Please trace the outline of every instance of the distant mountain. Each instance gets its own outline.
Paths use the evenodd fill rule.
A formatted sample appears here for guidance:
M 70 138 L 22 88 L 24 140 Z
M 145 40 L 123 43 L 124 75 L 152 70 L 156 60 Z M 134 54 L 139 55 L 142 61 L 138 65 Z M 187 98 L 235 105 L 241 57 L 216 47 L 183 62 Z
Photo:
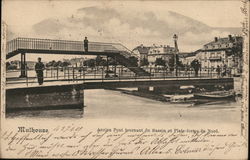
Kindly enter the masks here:
M 153 43 L 172 44 L 173 42 L 172 36 L 175 34 L 179 35 L 180 48 L 196 49 L 200 48 L 203 44 L 213 40 L 214 36 L 223 37 L 229 34 L 240 34 L 241 30 L 240 28 L 223 27 L 211 27 L 199 21 L 181 14 L 171 11 L 159 12 L 161 13 L 156 12 L 140 10 L 133 11 L 124 9 L 94 6 L 92 7 L 80 8 L 71 16 L 58 19 L 53 17 L 44 20 L 32 26 L 32 30 L 37 37 L 46 37 L 58 39 L 58 38 L 62 39 L 81 40 L 86 36 L 91 37 L 92 40 L 111 42 L 119 42 L 132 48 L 143 43 L 148 45 Z
M 46 19 L 34 25 L 33 24 L 33 28 L 35 32 L 35 33 L 40 34 L 47 34 L 45 33 L 54 34 L 59 33 L 59 31 L 65 27 L 63 23 L 60 23 L 58 19 L 52 18 L 48 18 L 50 19 Z
M 214 30 L 222 31 L 226 31 L 231 33 L 234 34 L 240 35 L 242 31 L 242 28 L 238 27 L 213 27 Z

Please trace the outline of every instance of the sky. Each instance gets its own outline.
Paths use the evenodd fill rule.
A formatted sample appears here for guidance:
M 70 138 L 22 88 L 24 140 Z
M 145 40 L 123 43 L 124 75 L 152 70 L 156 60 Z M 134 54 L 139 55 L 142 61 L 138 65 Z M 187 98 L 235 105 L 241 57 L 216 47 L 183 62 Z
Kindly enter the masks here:
M 18 37 L 30 37 L 75 40 L 82 40 L 86 35 L 90 41 L 113 42 L 119 42 L 131 49 L 141 44 L 150 46 L 152 44 L 173 46 L 173 40 L 172 35 L 175 34 L 179 35 L 178 43 L 180 51 L 184 52 L 197 50 L 204 44 L 212 41 L 215 36 L 220 37 L 224 37 L 230 34 L 239 34 L 243 15 L 241 15 L 240 8 L 243 4 L 239 1 L 153 1 L 88 1 L 84 1 L 76 0 L 72 1 L 36 0 L 5 0 L 3 3 L 2 17 L 8 26 L 8 38 L 11 39 Z M 30 56 L 29 59 L 34 60 L 35 56 Z M 67 56 L 61 56 L 57 58 L 67 58 Z M 50 60 L 45 54 L 44 59 Z

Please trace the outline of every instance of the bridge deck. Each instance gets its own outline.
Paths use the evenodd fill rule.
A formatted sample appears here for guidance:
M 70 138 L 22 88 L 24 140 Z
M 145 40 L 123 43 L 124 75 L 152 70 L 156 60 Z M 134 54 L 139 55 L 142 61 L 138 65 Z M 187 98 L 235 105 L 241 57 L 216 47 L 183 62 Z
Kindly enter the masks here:
M 80 86 L 84 89 L 93 89 L 114 88 L 133 88 L 143 86 L 166 86 L 164 87 L 171 86 L 192 85 L 206 86 L 211 85 L 216 85 L 233 84 L 233 78 L 202 78 L 198 77 L 200 78 L 176 78 L 158 79 L 160 78 L 144 79 L 140 78 L 136 79 L 118 79 L 96 80 L 88 80 L 68 81 L 54 81 L 46 82 L 42 85 L 39 86 L 37 83 L 32 83 L 27 86 L 26 83 L 14 84 L 9 84 L 6 86 L 6 90 L 34 90 L 44 88 L 58 88 L 68 86 Z

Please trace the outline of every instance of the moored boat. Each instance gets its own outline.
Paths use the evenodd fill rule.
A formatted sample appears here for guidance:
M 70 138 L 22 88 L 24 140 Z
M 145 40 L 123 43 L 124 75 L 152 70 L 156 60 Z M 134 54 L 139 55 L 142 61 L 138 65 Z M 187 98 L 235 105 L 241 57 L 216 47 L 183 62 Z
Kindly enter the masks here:
M 193 94 L 188 94 L 184 95 L 162 95 L 167 98 L 170 103 L 192 103 L 194 99 L 193 98 Z
M 235 100 L 235 92 L 231 91 L 217 91 L 215 92 L 210 92 L 198 93 L 194 94 L 194 98 L 198 100 L 200 99 L 211 100 Z

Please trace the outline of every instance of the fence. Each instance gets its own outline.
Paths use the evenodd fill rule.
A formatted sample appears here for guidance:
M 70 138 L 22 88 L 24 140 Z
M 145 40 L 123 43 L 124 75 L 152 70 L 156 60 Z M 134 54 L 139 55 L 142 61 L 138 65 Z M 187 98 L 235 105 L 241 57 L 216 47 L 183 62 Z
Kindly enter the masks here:
M 83 41 L 79 41 L 59 40 L 46 39 L 30 38 L 17 38 L 7 42 L 7 53 L 9 53 L 15 51 L 19 49 L 42 50 L 46 50 L 69 51 L 84 51 Z M 130 50 L 121 44 L 119 43 L 111 43 L 93 42 L 89 42 L 88 45 L 88 51 L 91 52 L 104 52 L 115 53 L 119 53 L 126 57 L 127 58 L 133 56 L 137 57 L 138 58 L 139 57 Z
M 144 67 L 143 69 L 149 72 L 151 74 L 148 76 L 139 76 L 134 73 L 127 68 L 120 66 L 110 66 L 108 71 L 106 66 L 100 66 L 91 68 L 83 66 L 84 67 L 50 67 L 43 70 L 43 76 L 45 82 L 61 81 L 78 82 L 82 82 L 90 80 L 98 80 L 104 82 L 104 81 L 115 80 L 119 81 L 126 80 L 133 80 L 135 81 L 139 79 L 147 79 L 149 80 L 175 78 L 177 79 L 186 78 L 190 79 L 193 78 L 215 78 L 228 77 L 232 77 L 232 74 L 230 72 L 231 69 L 223 70 L 219 73 L 213 68 L 201 68 L 196 76 L 194 69 L 190 68 L 182 68 L 177 70 L 177 72 L 172 68 L 168 68 L 164 67 L 160 68 L 156 67 Z M 37 83 L 37 75 L 35 70 L 26 70 L 27 76 L 26 78 L 19 78 L 18 76 L 21 70 L 7 71 L 7 84 L 27 83 L 26 84 L 28 87 L 29 83 Z

